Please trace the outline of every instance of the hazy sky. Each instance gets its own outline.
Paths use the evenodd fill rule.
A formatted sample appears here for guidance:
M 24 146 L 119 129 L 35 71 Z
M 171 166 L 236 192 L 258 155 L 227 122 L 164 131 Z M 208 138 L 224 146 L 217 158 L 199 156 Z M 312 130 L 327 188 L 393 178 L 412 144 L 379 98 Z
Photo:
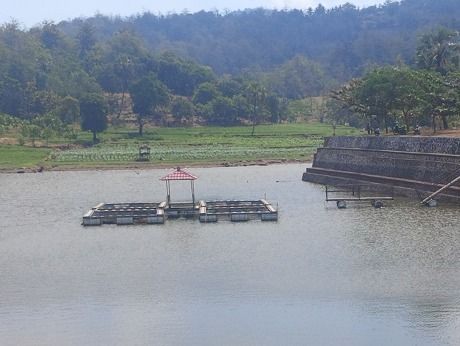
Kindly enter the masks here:
M 193 1 L 181 0 L 81 0 L 75 1 L 69 0 L 4 0 L 0 9 L 0 24 L 15 19 L 25 26 L 30 27 L 44 20 L 52 20 L 57 22 L 61 20 L 78 17 L 87 17 L 99 13 L 107 15 L 117 15 L 126 16 L 147 11 L 154 13 L 182 12 L 185 8 L 192 13 L 203 9 L 208 10 L 218 9 L 219 10 L 230 9 L 230 10 L 261 7 L 282 9 L 287 8 L 296 8 L 305 9 L 309 7 L 316 7 L 320 1 L 327 8 L 345 3 L 347 0 L 265 0 L 197 0 Z M 350 2 L 360 7 L 381 3 L 385 0 L 350 0 Z

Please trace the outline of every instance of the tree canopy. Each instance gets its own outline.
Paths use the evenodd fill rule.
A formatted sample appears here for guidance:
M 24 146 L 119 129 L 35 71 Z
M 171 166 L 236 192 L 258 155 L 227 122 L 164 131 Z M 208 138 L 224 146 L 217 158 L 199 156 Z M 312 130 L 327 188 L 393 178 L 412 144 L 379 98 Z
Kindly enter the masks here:
M 80 103 L 81 126 L 83 130 L 91 131 L 93 134 L 93 143 L 97 142 L 97 133 L 104 131 L 107 127 L 107 105 L 104 99 L 101 95 L 92 93 L 94 94 L 86 94 L 81 98 Z

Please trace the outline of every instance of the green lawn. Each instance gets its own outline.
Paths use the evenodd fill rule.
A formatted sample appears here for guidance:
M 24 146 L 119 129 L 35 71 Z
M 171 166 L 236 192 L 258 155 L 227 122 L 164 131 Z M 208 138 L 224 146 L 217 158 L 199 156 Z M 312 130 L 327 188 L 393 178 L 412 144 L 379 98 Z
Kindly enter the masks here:
M 13 145 L 0 145 L 0 167 L 5 169 L 12 168 L 31 167 L 41 165 L 51 152 L 50 149 L 37 148 L 25 147 Z
M 64 150 L 55 149 L 51 154 L 49 149 L 38 149 L 12 146 L 7 150 L 16 151 L 10 155 L 2 155 L 0 161 L 0 167 L 19 167 L 36 165 L 50 154 L 46 164 L 56 166 L 66 166 L 89 167 L 108 165 L 114 166 L 136 164 L 139 144 L 148 144 L 151 148 L 151 164 L 197 164 L 202 163 L 211 164 L 236 163 L 244 161 L 271 160 L 299 160 L 306 161 L 310 159 L 316 148 L 322 145 L 324 137 L 332 135 L 332 129 L 330 125 L 315 123 L 262 125 L 256 127 L 255 134 L 251 135 L 251 126 L 227 127 L 160 128 L 146 128 L 144 136 L 138 137 L 136 128 L 120 127 L 112 127 L 99 136 L 101 142 L 94 146 Z M 359 135 L 359 130 L 343 126 L 337 128 L 337 135 Z M 80 132 L 78 136 L 77 143 L 89 142 L 92 134 Z M 64 144 L 64 140 L 54 139 L 52 143 Z

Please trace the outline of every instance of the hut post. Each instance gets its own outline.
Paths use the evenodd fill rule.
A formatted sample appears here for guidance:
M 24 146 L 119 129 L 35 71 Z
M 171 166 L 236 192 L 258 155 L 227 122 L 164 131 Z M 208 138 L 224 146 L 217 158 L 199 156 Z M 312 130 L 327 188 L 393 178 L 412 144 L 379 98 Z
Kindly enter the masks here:
M 195 201 L 194 186 L 194 180 L 191 180 L 191 185 L 192 201 L 194 207 L 195 205 Z
M 171 201 L 170 194 L 171 194 L 170 191 L 170 184 L 169 180 L 166 181 L 167 197 L 167 205 L 169 206 Z

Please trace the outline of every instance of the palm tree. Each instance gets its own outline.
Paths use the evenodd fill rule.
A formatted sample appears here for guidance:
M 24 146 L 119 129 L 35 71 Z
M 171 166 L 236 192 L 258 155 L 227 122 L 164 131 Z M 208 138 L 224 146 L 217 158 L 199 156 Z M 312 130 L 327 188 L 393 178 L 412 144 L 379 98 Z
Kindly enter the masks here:
M 417 63 L 420 68 L 434 70 L 442 74 L 446 74 L 452 66 L 459 67 L 460 47 L 460 37 L 459 32 L 450 30 L 445 28 L 441 28 L 433 32 L 425 34 L 420 37 L 416 55 Z

